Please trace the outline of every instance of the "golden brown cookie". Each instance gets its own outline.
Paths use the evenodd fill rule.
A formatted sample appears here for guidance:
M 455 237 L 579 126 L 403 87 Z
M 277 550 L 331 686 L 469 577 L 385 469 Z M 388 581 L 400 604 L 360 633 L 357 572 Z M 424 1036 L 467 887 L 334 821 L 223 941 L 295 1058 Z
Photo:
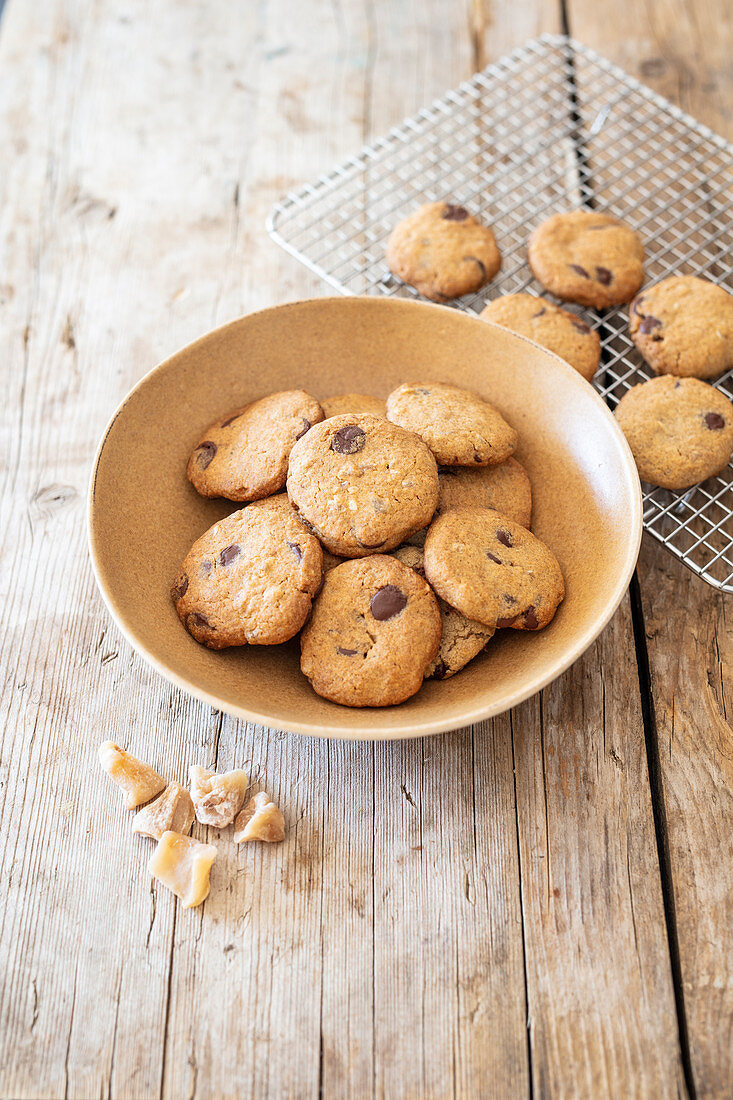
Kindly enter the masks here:
M 425 678 L 442 680 L 450 677 L 459 671 L 484 649 L 489 640 L 493 637 L 496 629 L 467 618 L 439 597 L 442 626 L 442 634 L 438 653 L 425 671 Z M 424 555 L 422 550 L 415 546 L 405 545 L 394 551 L 393 556 L 424 577 Z
M 583 210 L 553 215 L 532 232 L 528 245 L 529 264 L 535 276 L 546 289 L 562 299 L 601 309 L 627 302 L 636 294 L 643 282 L 644 248 L 636 233 L 625 224 L 606 214 Z
M 430 448 L 439 464 L 455 466 L 493 465 L 504 462 L 516 448 L 518 440 L 517 434 L 494 407 L 473 393 L 453 386 L 435 382 L 418 382 L 399 386 L 387 398 L 387 416 L 390 421 L 420 436 Z
M 481 318 L 529 338 L 559 356 L 572 366 L 589 382 L 599 367 L 601 346 L 599 334 L 574 313 L 564 310 L 545 299 L 526 294 L 507 294 L 488 303 L 480 314 Z
M 386 404 L 384 400 L 365 394 L 348 393 L 330 397 L 321 402 L 325 419 L 344 413 L 367 413 L 384 418 L 386 417 Z
M 511 627 L 530 630 L 540 629 L 550 622 L 565 593 L 563 577 L 555 556 L 547 546 L 519 524 L 498 512 L 480 508 L 462 508 L 438 516 L 430 526 L 425 542 L 424 555 L 426 577 L 439 596 L 467 617 L 491 627 Z
M 303 390 L 292 390 L 271 394 L 245 407 L 230 412 L 208 428 L 189 459 L 187 473 L 189 479 L 200 494 L 206 497 L 223 497 L 237 501 L 253 501 L 280 491 L 285 485 L 289 455 L 295 441 L 303 437 L 312 425 L 323 420 L 323 412 L 318 402 Z
M 511 457 L 499 465 L 475 468 L 439 466 L 439 497 L 438 512 L 444 514 L 453 509 L 469 506 L 479 506 L 492 509 L 508 516 L 526 528 L 530 528 L 532 499 L 531 483 L 523 466 Z
M 288 494 L 301 519 L 334 555 L 353 558 L 392 549 L 429 522 L 436 508 L 438 497 L 438 475 L 434 456 L 418 436 L 383 419 L 370 415 L 341 414 L 317 425 L 292 448 L 287 483 Z
M 312 615 L 301 635 L 301 668 L 318 694 L 334 702 L 353 707 L 395 705 L 414 695 L 420 688 L 425 672 L 437 653 L 441 634 L 441 616 L 436 597 L 425 580 L 403 563 L 385 555 L 373 555 L 367 558 L 345 562 L 326 574 L 322 591 L 314 603 Z
M 423 205 L 394 227 L 388 242 L 386 256 L 388 266 L 393 273 L 431 300 L 443 302 L 477 290 L 491 280 L 501 267 L 501 258 L 493 232 L 470 215 L 464 207 L 446 202 L 436 202 Z
M 733 366 L 733 296 L 717 284 L 692 276 L 672 276 L 647 289 L 632 302 L 630 310 L 630 332 L 635 345 L 655 372 L 683 377 L 712 378 Z
M 733 448 L 733 404 L 719 391 L 698 379 L 663 376 L 633 387 L 622 398 L 615 411 L 617 421 L 627 439 L 638 468 L 640 478 L 651 484 L 675 490 L 687 488 L 721 471 L 729 462 Z
M 181 622 L 197 641 L 213 649 L 249 644 L 258 645 L 279 644 L 294 636 L 302 626 L 310 610 L 312 597 L 320 588 L 322 573 L 322 552 L 318 541 L 303 528 L 284 494 L 266 500 L 255 502 L 217 522 L 195 542 L 184 560 L 171 592 Z

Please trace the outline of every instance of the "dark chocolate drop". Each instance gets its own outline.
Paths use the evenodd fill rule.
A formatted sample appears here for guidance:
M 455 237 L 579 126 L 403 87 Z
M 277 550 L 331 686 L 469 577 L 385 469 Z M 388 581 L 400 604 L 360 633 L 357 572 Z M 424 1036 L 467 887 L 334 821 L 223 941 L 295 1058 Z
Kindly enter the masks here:
M 203 470 L 207 468 L 215 456 L 218 449 L 216 444 L 211 441 L 203 441 L 197 448 L 196 460 L 199 468 Z
M 370 603 L 370 610 L 373 617 L 379 621 L 386 621 L 399 614 L 405 607 L 408 601 L 407 597 L 397 585 L 388 584 L 379 589 L 372 597 Z
M 221 566 L 225 567 L 231 564 L 241 553 L 241 547 L 237 544 L 232 544 L 222 550 L 219 556 L 219 561 Z
M 341 454 L 353 454 L 363 449 L 366 441 L 366 435 L 363 429 L 359 425 L 353 424 L 348 424 L 337 430 L 333 437 L 331 444 L 331 449 L 335 452 Z

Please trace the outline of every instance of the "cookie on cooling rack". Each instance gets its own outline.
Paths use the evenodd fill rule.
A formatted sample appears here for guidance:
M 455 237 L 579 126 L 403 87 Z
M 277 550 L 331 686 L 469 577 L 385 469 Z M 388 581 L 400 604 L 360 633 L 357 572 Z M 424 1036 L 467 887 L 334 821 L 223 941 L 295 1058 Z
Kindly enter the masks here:
M 501 257 L 493 232 L 474 218 L 465 207 L 446 202 L 436 202 L 423 205 L 394 227 L 387 244 L 386 259 L 391 272 L 418 290 L 420 294 L 434 301 L 444 302 L 479 289 L 489 282 L 500 269 Z
M 528 247 L 528 260 L 534 275 L 546 289 L 561 299 L 600 309 L 628 302 L 638 291 L 643 281 L 644 247 L 635 232 L 617 219 L 606 214 L 583 210 L 576 210 L 572 212 L 555 214 L 537 227 L 530 236 Z
M 526 294 L 506 294 L 488 303 L 480 314 L 481 318 L 529 338 L 559 356 L 572 366 L 589 382 L 599 367 L 601 345 L 599 335 L 583 320 L 575 314 L 561 308 L 545 299 Z
M 729 462 L 733 448 L 733 404 L 719 391 L 698 379 L 663 376 L 635 386 L 624 395 L 615 411 L 616 418 L 629 444 L 642 480 L 674 491 L 688 488 L 721 471 Z
M 704 379 L 713 378 L 733 366 L 733 296 L 716 284 L 694 276 L 672 276 L 646 290 L 635 298 L 630 307 L 630 332 L 635 345 L 656 373 Z

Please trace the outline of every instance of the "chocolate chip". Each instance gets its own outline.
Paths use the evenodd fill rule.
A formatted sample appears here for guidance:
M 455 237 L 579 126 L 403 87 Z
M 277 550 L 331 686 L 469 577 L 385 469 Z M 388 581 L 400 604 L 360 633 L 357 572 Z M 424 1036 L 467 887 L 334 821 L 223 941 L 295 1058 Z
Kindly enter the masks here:
M 333 437 L 331 444 L 331 449 L 337 453 L 342 454 L 353 454 L 363 449 L 366 439 L 366 435 L 363 429 L 359 425 L 353 424 L 349 424 L 337 430 Z
M 220 424 L 220 428 L 225 428 L 229 426 L 240 417 L 243 413 L 239 412 L 229 417 L 226 421 L 225 421 Z
M 220 565 L 225 567 L 231 564 L 241 553 L 241 547 L 237 544 L 233 544 L 223 549 L 219 556 Z
M 526 629 L 533 630 L 537 629 L 539 625 L 539 621 L 534 606 L 530 606 L 523 616 L 523 623 Z
M 481 463 L 482 460 L 480 455 L 476 452 L 474 452 L 474 454 L 473 458 L 475 463 Z
M 501 629 L 510 627 L 517 620 L 518 616 L 514 615 L 516 616 L 512 616 L 498 619 L 496 623 L 497 629 Z
M 431 676 L 432 679 L 441 680 L 445 678 L 447 673 L 450 671 L 448 667 L 442 659 L 437 664 Z
M 172 591 L 173 598 L 176 600 L 180 600 L 185 594 L 189 585 L 189 580 L 187 574 L 183 573 L 173 586 Z
M 715 412 L 710 412 L 705 415 L 705 423 L 707 428 L 711 430 L 720 430 L 724 428 L 726 423 L 723 416 Z
M 568 265 L 568 266 L 579 275 L 585 278 L 590 278 L 589 274 L 582 266 L 572 263 Z
M 296 436 L 296 441 L 303 437 L 311 428 L 311 422 L 307 418 L 303 418 L 302 422 L 303 426 L 300 432 Z
M 640 294 L 632 303 L 631 308 L 632 312 L 639 316 L 643 317 L 644 316 L 643 312 L 639 308 L 644 300 L 644 296 Z
M 511 547 L 514 545 L 512 536 L 510 532 L 504 529 L 498 529 L 496 532 L 496 538 L 501 544 L 507 547 Z
M 545 314 L 546 312 L 546 308 L 542 307 L 538 312 L 532 315 L 533 319 L 541 316 Z
M 377 590 L 370 600 L 370 608 L 372 616 L 379 621 L 386 621 L 400 613 L 405 607 L 408 601 L 407 597 L 397 585 L 388 584 Z
M 481 260 L 476 257 L 471 255 L 463 256 L 463 260 L 476 263 L 480 269 L 482 279 L 486 279 L 486 268 L 484 264 Z
M 603 286 L 609 286 L 613 279 L 613 274 L 608 268 L 600 266 L 596 266 L 595 270 L 597 279 Z
M 503 564 L 501 559 L 493 554 L 490 550 L 486 550 L 486 555 L 489 559 L 491 561 L 496 564 L 501 565 Z
M 455 221 L 462 221 L 469 217 L 468 211 L 463 206 L 446 203 L 442 215 L 441 215 L 444 220 Z
M 357 654 L 357 650 L 353 649 L 344 648 L 339 646 L 337 649 L 337 653 L 345 656 L 352 657 Z
M 505 594 L 501 597 L 505 602 L 511 605 L 517 603 L 517 598 L 510 594 Z
M 645 315 L 639 326 L 639 331 L 645 334 L 648 334 L 652 332 L 656 329 L 662 327 L 662 322 L 657 318 L 652 315 Z
M 291 550 L 296 558 L 298 562 L 302 561 L 303 554 L 300 545 L 292 542 L 288 542 L 288 546 Z
M 582 334 L 588 334 L 591 330 L 589 325 L 583 321 L 579 319 L 573 319 L 571 323 L 576 330 Z
M 204 441 L 197 447 L 197 464 L 202 470 L 208 467 L 216 454 L 218 449 L 216 444 L 211 441 Z
M 386 539 L 384 539 L 379 542 L 375 544 L 368 544 L 358 539 L 356 540 L 359 544 L 359 545 L 366 549 L 376 549 L 379 547 L 383 546 Z
M 187 629 L 191 630 L 191 627 L 205 628 L 213 630 L 215 629 L 204 614 L 197 612 L 192 612 L 187 615 L 186 622 Z
M 207 559 L 203 559 L 200 564 L 200 568 L 201 572 L 205 575 L 209 575 L 213 567 L 213 563 Z

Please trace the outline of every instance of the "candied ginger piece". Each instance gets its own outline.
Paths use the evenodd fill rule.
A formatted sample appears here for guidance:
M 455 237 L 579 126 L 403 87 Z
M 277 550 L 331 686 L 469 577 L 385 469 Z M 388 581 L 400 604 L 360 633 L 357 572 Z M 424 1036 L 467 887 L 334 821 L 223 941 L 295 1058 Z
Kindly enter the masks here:
M 235 831 L 233 839 L 237 843 L 254 840 L 262 840 L 268 842 L 278 842 L 283 840 L 285 835 L 284 819 L 282 813 L 275 803 L 271 801 L 265 792 L 259 792 L 251 799 L 239 814 L 235 822 Z
M 189 908 L 201 904 L 209 894 L 210 883 L 209 879 L 211 867 L 217 854 L 215 847 L 171 831 L 164 831 L 148 864 L 150 873 L 181 899 L 184 907 Z
M 139 811 L 135 816 L 132 823 L 132 831 L 159 840 L 164 832 L 169 831 L 184 835 L 189 834 L 195 816 L 193 804 L 188 790 L 176 782 L 169 784 L 160 796 Z
M 247 785 L 247 777 L 244 771 L 238 769 L 220 774 L 216 774 L 199 766 L 191 766 L 190 771 L 190 791 L 198 821 L 204 824 L 222 828 L 232 823 L 242 806 Z
M 99 759 L 102 767 L 122 790 L 126 797 L 127 809 L 133 809 L 148 801 L 161 792 L 166 786 L 165 780 L 151 767 L 120 748 L 117 744 L 107 740 L 99 746 Z

